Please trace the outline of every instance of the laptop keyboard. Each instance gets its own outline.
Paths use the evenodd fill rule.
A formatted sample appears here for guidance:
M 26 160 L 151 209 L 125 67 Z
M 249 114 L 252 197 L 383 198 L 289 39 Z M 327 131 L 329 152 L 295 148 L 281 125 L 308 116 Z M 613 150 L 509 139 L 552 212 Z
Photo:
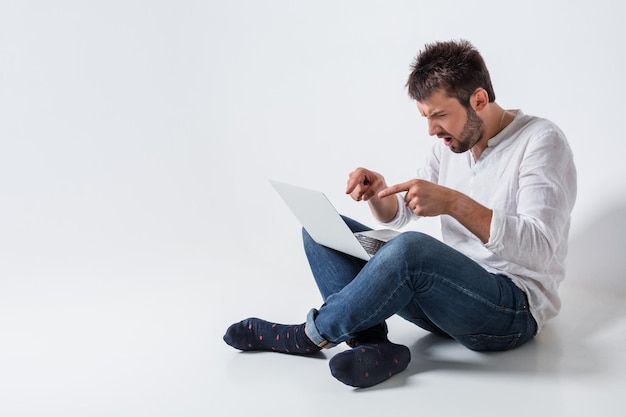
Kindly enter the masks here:
M 383 246 L 386 242 L 376 239 L 366 235 L 357 234 L 354 235 L 361 244 L 368 254 L 373 255 Z

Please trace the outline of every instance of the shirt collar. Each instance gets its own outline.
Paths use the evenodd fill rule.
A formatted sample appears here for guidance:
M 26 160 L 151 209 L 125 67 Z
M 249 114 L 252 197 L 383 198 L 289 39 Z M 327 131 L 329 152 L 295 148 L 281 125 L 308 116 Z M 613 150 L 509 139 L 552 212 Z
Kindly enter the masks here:
M 492 138 L 488 140 L 487 148 L 492 148 L 498 145 L 506 139 L 510 137 L 509 132 L 514 129 L 514 125 L 516 125 L 523 115 L 522 110 L 518 109 L 516 110 L 511 110 L 516 112 L 513 120 L 508 125 Z

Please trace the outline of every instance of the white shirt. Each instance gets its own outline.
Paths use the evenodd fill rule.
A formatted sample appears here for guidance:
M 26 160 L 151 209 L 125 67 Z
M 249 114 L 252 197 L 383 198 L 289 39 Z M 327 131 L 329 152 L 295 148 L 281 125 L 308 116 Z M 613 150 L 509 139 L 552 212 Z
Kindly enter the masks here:
M 473 234 L 450 216 L 441 215 L 442 237 L 444 242 L 477 262 L 490 272 L 507 276 L 527 294 L 531 311 L 540 331 L 546 321 L 556 316 L 561 308 L 558 288 L 565 275 L 565 263 L 570 225 L 570 215 L 574 205 L 577 189 L 576 170 L 571 149 L 563 132 L 550 121 L 525 114 L 518 109 L 515 119 L 504 129 L 490 140 L 478 161 L 474 162 L 471 152 L 454 153 L 440 141 L 433 147 L 425 166 L 418 171 L 417 177 L 460 191 L 493 211 L 489 240 L 485 245 Z M 397 228 L 418 217 L 403 204 L 403 196 L 399 196 L 400 208 L 396 216 L 387 226 Z

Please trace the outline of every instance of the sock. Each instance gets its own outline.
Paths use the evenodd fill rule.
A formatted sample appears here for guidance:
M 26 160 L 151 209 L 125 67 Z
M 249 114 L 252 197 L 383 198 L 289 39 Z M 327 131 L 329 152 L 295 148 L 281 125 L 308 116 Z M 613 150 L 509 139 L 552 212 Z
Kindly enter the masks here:
M 359 333 L 355 338 L 345 341 L 352 349 L 340 353 L 331 358 L 329 365 L 332 375 L 337 379 L 347 385 L 362 388 L 373 386 L 386 380 L 405 369 L 410 361 L 410 350 L 405 346 L 390 342 L 387 337 L 387 327 L 385 322 Z
M 294 325 L 285 325 L 273 323 L 257 318 L 248 318 L 232 325 L 228 328 L 223 338 L 226 343 L 235 348 L 244 351 L 272 351 L 284 353 L 305 355 L 317 353 L 321 348 L 309 339 L 304 330 L 306 324 Z
M 388 379 L 392 376 L 406 369 L 410 361 L 410 351 L 406 346 L 392 343 L 389 341 L 378 343 L 359 343 L 359 345 L 349 350 L 340 353 L 331 358 L 329 364 L 332 375 L 337 379 L 347 385 L 362 388 L 370 387 L 380 383 Z

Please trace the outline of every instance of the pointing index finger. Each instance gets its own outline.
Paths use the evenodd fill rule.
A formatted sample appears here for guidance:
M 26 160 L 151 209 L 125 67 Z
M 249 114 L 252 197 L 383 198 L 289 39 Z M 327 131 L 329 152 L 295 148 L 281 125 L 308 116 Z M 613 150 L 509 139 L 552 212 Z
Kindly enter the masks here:
M 352 193 L 357 186 L 359 184 L 363 182 L 359 179 L 355 178 L 350 178 L 348 181 L 345 193 L 348 194 Z
M 410 187 L 409 182 L 405 182 L 405 183 L 396 184 L 388 187 L 382 190 L 378 193 L 378 197 L 380 198 L 384 198 L 391 195 L 399 193 L 399 192 L 408 191 Z

